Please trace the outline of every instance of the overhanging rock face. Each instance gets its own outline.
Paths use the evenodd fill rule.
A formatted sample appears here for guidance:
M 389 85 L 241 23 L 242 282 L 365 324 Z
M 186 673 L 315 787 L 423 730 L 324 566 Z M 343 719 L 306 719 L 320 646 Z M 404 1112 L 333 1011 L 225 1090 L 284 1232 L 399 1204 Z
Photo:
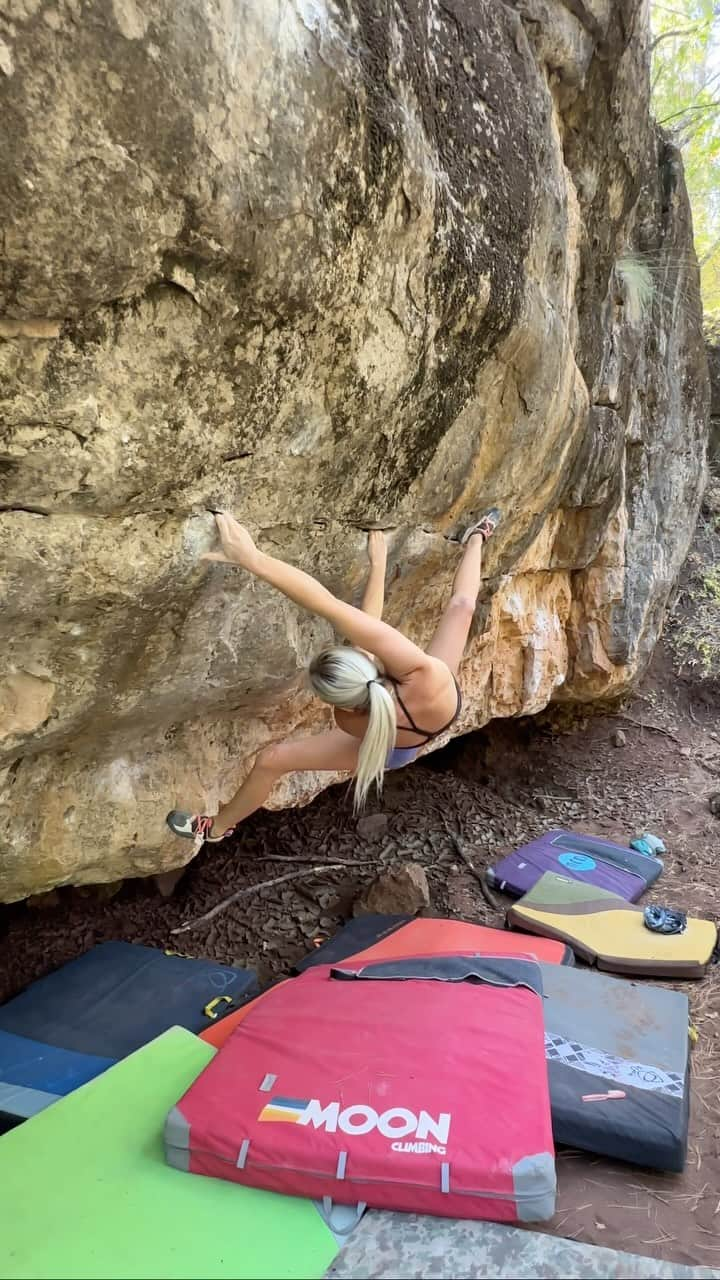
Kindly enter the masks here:
M 668 592 L 689 543 L 704 475 L 707 381 L 689 215 L 679 159 L 650 126 L 646 30 L 640 4 L 423 0 L 111 0 L 48 7 L 24 0 L 0 16 L 1 158 L 0 360 L 1 440 L 0 899 L 11 900 L 51 887 L 163 871 L 189 855 L 164 829 L 164 813 L 178 801 L 211 809 L 236 786 L 257 748 L 286 734 L 320 729 L 327 711 L 309 699 L 301 673 L 328 630 L 240 572 L 198 564 L 214 537 L 207 503 L 226 503 L 255 531 L 261 546 L 316 572 L 336 592 L 357 592 L 364 568 L 363 536 L 353 522 L 393 516 L 388 618 L 424 643 L 448 591 L 458 551 L 442 536 L 484 505 L 500 505 L 507 517 L 487 553 L 487 583 L 465 669 L 464 731 L 493 717 L 535 712 L 554 698 L 584 699 L 624 688 L 652 653 Z M 655 288 L 645 307 L 622 259 L 629 249 L 650 265 Z M 318 790 L 320 778 L 304 775 L 281 786 L 272 803 L 301 803 Z

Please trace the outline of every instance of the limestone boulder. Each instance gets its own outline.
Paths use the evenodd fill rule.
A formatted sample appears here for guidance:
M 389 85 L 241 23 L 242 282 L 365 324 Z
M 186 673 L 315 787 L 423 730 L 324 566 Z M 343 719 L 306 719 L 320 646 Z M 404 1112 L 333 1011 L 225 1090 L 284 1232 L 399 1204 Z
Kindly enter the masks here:
M 720 334 L 715 333 L 707 344 L 707 352 L 710 380 L 711 393 L 710 416 L 710 432 L 709 455 L 717 467 L 720 462 Z
M 353 599 L 365 573 L 363 521 L 392 517 L 388 619 L 426 643 L 448 591 L 458 551 L 445 537 L 483 506 L 500 505 L 506 518 L 487 552 L 485 589 L 464 670 L 464 731 L 495 717 L 537 712 L 553 698 L 590 699 L 626 688 L 648 660 L 694 524 L 704 475 L 707 384 L 691 226 L 679 158 L 650 123 L 647 14 L 640 0 L 597 0 L 568 7 L 559 0 L 279 0 L 14 0 L 0 6 L 0 226 L 0 647 L 0 898 L 8 901 L 63 885 L 158 873 L 180 866 L 191 852 L 164 829 L 164 814 L 177 804 L 212 809 L 235 788 L 261 745 L 327 724 L 327 710 L 309 698 L 303 671 L 328 629 L 243 574 L 199 561 L 214 539 L 210 505 L 232 507 L 267 549 L 318 574 L 330 588 Z M 330 779 L 301 775 L 280 784 L 270 804 L 302 804 Z M 637 262 L 651 274 L 651 289 L 637 289 Z

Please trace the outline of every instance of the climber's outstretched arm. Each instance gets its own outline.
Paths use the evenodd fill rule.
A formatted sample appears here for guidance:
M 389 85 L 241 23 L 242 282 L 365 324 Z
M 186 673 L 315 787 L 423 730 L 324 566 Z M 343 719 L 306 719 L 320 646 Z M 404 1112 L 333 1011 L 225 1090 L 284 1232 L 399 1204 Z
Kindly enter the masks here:
M 387 548 L 384 533 L 379 530 L 369 531 L 367 551 L 370 568 L 364 591 L 361 607 L 364 612 L 380 620 L 383 614 L 387 560 Z
M 320 583 L 307 573 L 262 552 L 256 547 L 249 532 L 230 515 L 223 512 L 215 517 L 223 551 L 215 553 L 207 553 L 203 559 L 239 565 L 282 592 L 285 596 L 309 612 L 323 617 L 354 645 L 376 655 L 391 675 L 400 680 L 419 668 L 435 666 L 434 662 L 416 645 L 386 623 L 338 599 Z

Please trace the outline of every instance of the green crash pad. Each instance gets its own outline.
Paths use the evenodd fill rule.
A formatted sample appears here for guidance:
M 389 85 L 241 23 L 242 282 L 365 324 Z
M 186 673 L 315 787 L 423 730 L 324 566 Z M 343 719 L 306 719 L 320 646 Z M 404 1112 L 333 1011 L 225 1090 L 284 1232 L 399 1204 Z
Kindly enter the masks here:
M 183 1028 L 175 1027 L 0 1139 L 0 1185 L 2 1189 L 2 1229 L 0 1233 L 0 1275 L 5 1280 L 148 1280 L 287 1280 L 310 1280 L 321 1277 L 339 1248 L 312 1203 L 176 1171 L 165 1164 L 162 1132 L 166 1114 L 217 1052 Z

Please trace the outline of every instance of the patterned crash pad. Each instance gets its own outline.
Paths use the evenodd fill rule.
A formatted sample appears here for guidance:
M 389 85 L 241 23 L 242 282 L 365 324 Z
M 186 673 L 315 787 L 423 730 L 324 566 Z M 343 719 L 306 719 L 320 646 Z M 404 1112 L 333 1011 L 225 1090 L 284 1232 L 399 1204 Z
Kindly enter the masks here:
M 185 1030 L 175 1027 L 0 1140 L 0 1183 L 3 1188 L 0 1275 L 9 1280 L 145 1280 L 149 1276 L 170 1280 L 309 1280 L 321 1276 L 337 1252 L 337 1244 L 311 1202 L 238 1187 L 212 1179 L 190 1178 L 167 1167 L 162 1148 L 163 1123 L 168 1109 L 212 1059 L 215 1051 Z
M 646 928 L 643 921 L 643 907 L 628 903 L 618 896 L 599 888 L 546 872 L 531 890 L 508 910 L 507 919 L 511 927 L 567 942 L 579 957 L 601 969 L 619 973 L 663 977 L 698 978 L 703 976 L 717 941 L 717 928 L 711 921 L 688 917 L 686 930 L 682 934 L 662 935 Z
M 546 1052 L 555 1142 L 664 1171 L 680 1172 L 684 1167 L 688 1136 L 689 1106 L 689 1005 L 686 995 L 654 985 L 637 983 L 578 968 L 542 965 Z M 622 1097 L 604 1097 L 611 1092 Z
M 462 1221 L 452 1222 L 422 1216 L 368 1211 L 328 1272 L 326 1280 L 458 1280 L 567 1280 L 714 1280 L 720 1276 L 720 1271 L 704 1267 L 692 1268 L 498 1224 Z

